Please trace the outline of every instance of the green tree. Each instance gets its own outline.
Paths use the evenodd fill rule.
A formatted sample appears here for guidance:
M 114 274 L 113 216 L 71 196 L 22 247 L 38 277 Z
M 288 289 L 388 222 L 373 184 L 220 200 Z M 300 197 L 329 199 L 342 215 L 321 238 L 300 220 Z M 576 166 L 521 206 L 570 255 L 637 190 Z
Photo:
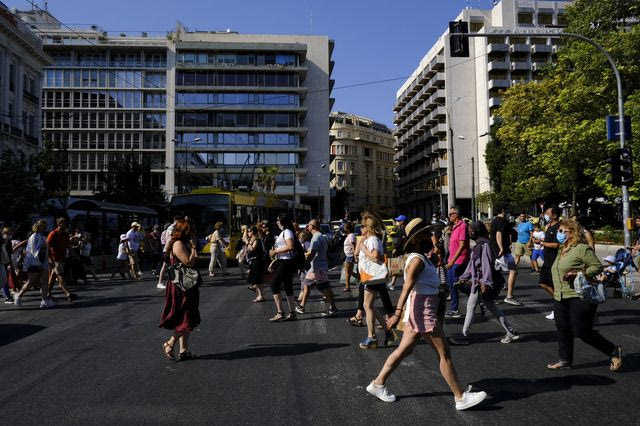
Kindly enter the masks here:
M 28 157 L 22 153 L 16 153 L 9 150 L 1 153 L 0 160 L 0 203 L 3 207 L 0 211 L 0 221 L 7 223 L 20 223 L 28 218 L 30 213 L 34 212 L 35 208 L 42 200 L 42 193 L 38 177 L 37 166 L 37 162 L 33 157 Z
M 141 163 L 131 154 L 127 154 L 122 158 L 114 159 L 108 163 L 107 168 L 100 173 L 101 189 L 95 192 L 95 198 L 103 201 L 128 204 L 141 205 L 153 203 L 162 203 L 166 201 L 166 195 L 160 188 L 152 184 L 152 177 L 150 164 L 147 162 Z
M 62 206 L 66 206 L 66 202 L 69 196 L 70 190 L 70 178 L 71 174 L 69 160 L 69 154 L 66 149 L 60 146 L 56 146 L 50 141 L 45 140 L 43 143 L 43 148 L 36 158 L 36 163 L 41 185 L 43 201 L 47 199 L 57 199 Z

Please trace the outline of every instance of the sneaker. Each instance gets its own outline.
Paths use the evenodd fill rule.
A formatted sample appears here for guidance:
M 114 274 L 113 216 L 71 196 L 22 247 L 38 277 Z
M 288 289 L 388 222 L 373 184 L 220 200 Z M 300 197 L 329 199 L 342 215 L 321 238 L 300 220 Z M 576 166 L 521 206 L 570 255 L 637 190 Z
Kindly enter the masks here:
M 40 308 L 51 308 L 55 307 L 55 303 L 49 300 L 42 300 L 40 304 Z
M 337 308 L 328 308 L 330 309 L 326 312 L 324 312 L 320 315 L 325 316 L 331 316 L 335 315 L 338 311 Z
M 487 310 L 486 306 L 482 303 L 480 303 L 480 315 L 484 317 L 485 315 L 486 317 Z
M 161 289 L 165 289 L 166 287 L 167 286 L 163 283 L 159 282 L 156 287 L 156 288 Z
M 5 298 L 4 301 L 5 304 L 14 304 L 14 300 L 10 298 Z
M 305 312 L 305 308 L 303 306 L 299 305 L 298 305 L 295 307 L 295 311 L 300 314 L 304 314 Z
M 549 320 L 554 320 L 554 311 L 552 311 L 547 315 L 545 315 L 545 318 Z
M 533 271 L 529 273 L 531 274 L 530 275 L 536 276 L 541 274 L 537 271 Z
M 467 337 L 463 336 L 455 336 L 457 337 L 452 337 L 448 338 L 448 341 L 450 345 L 457 346 L 465 346 L 469 345 L 469 341 Z
M 469 386 L 465 392 L 460 400 L 455 399 L 456 410 L 461 411 L 472 407 L 479 404 L 486 399 L 487 395 L 485 391 L 477 392 L 471 392 L 471 386 Z
M 446 313 L 445 314 L 445 318 L 461 318 L 461 315 L 458 310 L 451 310 Z
M 396 402 L 396 396 L 392 393 L 389 390 L 386 386 L 380 385 L 376 385 L 373 381 L 367 386 L 366 390 L 372 395 L 385 402 Z
M 513 297 L 505 297 L 504 302 L 515 306 L 520 306 L 524 305 L 520 301 Z
M 516 333 L 515 333 L 511 335 L 507 334 L 500 340 L 501 343 L 506 344 L 510 343 L 514 341 L 519 340 L 520 336 Z
M 16 307 L 20 307 L 22 306 L 22 302 L 20 298 L 16 295 L 18 294 L 14 294 L 14 303 Z
M 390 291 L 394 291 L 395 290 L 395 286 L 389 285 L 387 285 L 387 289 Z
M 371 338 L 368 337 L 359 344 L 359 347 L 363 349 L 377 349 L 378 345 L 377 339 L 375 336 Z

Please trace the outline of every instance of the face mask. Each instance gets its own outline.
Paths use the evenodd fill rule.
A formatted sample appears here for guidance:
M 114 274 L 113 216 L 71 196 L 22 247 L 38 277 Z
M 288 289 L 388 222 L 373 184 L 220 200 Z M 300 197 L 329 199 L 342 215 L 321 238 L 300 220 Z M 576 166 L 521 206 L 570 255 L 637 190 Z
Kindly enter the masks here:
M 550 222 L 551 221 L 551 217 L 549 215 L 545 214 L 544 217 L 544 218 L 546 222 Z
M 558 243 L 563 244 L 566 242 L 567 238 L 566 234 L 562 233 L 557 233 L 556 238 L 558 242 Z

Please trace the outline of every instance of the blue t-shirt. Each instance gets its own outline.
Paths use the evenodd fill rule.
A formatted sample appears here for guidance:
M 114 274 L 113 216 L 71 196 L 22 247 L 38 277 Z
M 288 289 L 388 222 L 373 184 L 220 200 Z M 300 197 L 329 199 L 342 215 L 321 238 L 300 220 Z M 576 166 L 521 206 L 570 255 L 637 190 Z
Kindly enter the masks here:
M 315 251 L 315 257 L 311 261 L 311 266 L 314 271 L 320 269 L 324 270 L 328 270 L 329 266 L 327 257 L 328 245 L 327 240 L 323 234 L 317 231 L 312 237 L 310 246 L 311 250 Z
M 530 233 L 534 231 L 534 225 L 528 221 L 524 221 L 519 224 L 517 228 L 518 236 L 518 242 L 522 244 L 527 244 L 530 240 L 531 235 Z

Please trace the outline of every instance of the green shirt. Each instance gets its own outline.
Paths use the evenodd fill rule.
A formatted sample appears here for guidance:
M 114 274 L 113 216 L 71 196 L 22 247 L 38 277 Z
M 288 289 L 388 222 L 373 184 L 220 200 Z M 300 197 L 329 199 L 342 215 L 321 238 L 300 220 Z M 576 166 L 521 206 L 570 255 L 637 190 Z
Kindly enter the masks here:
M 572 247 L 566 252 L 562 254 L 562 246 L 560 249 L 557 257 L 552 266 L 552 274 L 554 289 L 554 299 L 558 301 L 565 299 L 579 297 L 569 282 L 563 280 L 564 275 L 573 270 L 582 271 L 587 278 L 592 278 L 602 271 L 602 265 L 589 245 L 583 243 L 579 243 Z

